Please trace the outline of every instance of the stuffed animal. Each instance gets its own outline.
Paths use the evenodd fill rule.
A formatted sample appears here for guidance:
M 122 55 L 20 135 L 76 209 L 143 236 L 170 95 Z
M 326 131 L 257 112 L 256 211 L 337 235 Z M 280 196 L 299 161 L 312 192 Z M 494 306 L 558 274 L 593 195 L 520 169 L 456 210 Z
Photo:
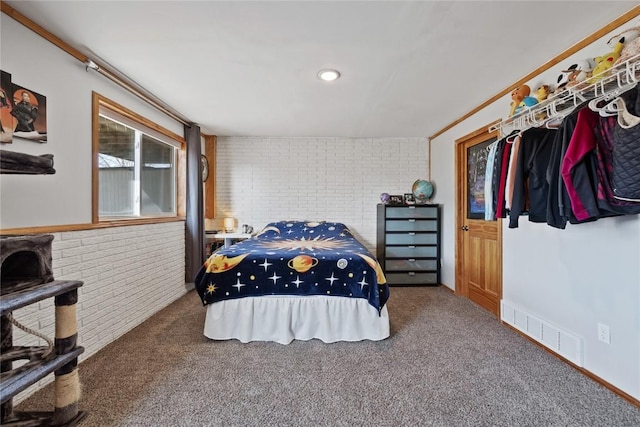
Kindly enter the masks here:
M 640 37 L 636 38 L 629 42 L 626 42 L 619 58 L 614 62 L 613 67 L 623 63 L 636 56 L 640 55 Z M 640 58 L 636 58 L 636 60 L 640 59 Z
M 555 92 L 559 93 L 565 88 L 574 86 L 584 81 L 591 76 L 591 72 L 595 65 L 595 61 L 591 59 L 586 59 L 570 65 L 567 69 L 563 70 L 557 79 L 557 84 Z
M 547 99 L 551 92 L 551 89 L 549 85 L 540 85 L 533 93 L 533 95 L 537 101 L 539 103 Z M 542 121 L 548 116 L 543 108 L 542 110 L 537 112 L 535 115 L 536 120 Z
M 573 87 L 578 85 L 586 80 L 592 76 L 592 71 L 596 65 L 594 59 L 587 59 L 571 65 L 569 72 L 567 87 Z
M 619 38 L 624 37 L 625 41 L 624 46 L 621 53 L 619 58 L 614 62 L 613 66 L 623 63 L 631 58 L 635 57 L 640 55 L 640 27 L 634 27 L 614 36 L 609 40 L 608 44 L 611 46 L 614 40 L 619 40 Z
M 559 76 L 557 78 L 556 83 L 556 87 L 555 92 L 558 93 L 562 91 L 569 82 L 569 77 L 573 71 L 572 67 L 576 64 L 571 65 L 567 70 L 563 70 Z
M 599 81 L 606 76 L 608 71 L 613 65 L 615 61 L 619 58 L 625 43 L 625 37 L 621 37 L 615 44 L 613 51 L 603 56 L 597 57 L 595 59 L 596 63 L 596 67 L 593 69 L 591 78 L 587 80 L 590 83 L 595 83 Z
M 519 114 L 523 109 L 530 108 L 537 104 L 539 102 L 537 98 L 532 96 L 526 96 L 520 103 L 516 109 L 514 114 Z
M 535 90 L 532 96 L 525 96 L 516 109 L 514 114 L 518 114 L 523 111 L 523 109 L 531 108 L 543 100 L 547 98 L 550 92 L 550 87 L 547 85 L 542 85 Z
M 607 44 L 612 51 L 618 42 L 623 36 L 625 40 L 625 44 L 630 42 L 640 37 L 640 26 L 636 26 L 625 30 L 620 33 L 613 36 L 607 41 Z
M 613 50 L 620 39 L 624 37 L 624 46 L 619 58 L 612 64 L 615 66 L 624 62 L 631 58 L 640 54 L 640 26 L 636 26 L 625 30 L 611 37 L 607 43 L 608 46 Z
M 540 102 L 546 99 L 550 93 L 551 92 L 550 87 L 549 85 L 541 85 L 534 91 L 533 96 Z
M 513 116 L 518 108 L 525 98 L 530 95 L 530 87 L 527 85 L 523 85 L 516 88 L 512 91 L 511 96 L 512 101 L 510 105 L 510 111 L 509 116 Z

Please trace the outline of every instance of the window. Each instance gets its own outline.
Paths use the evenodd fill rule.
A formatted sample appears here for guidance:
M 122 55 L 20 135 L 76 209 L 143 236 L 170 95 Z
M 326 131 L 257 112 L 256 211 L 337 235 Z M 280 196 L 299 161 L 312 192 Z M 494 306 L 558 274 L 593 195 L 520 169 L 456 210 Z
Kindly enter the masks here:
M 97 171 L 94 166 L 94 178 L 98 184 L 94 186 L 94 222 L 108 220 L 148 217 L 177 216 L 177 196 L 178 152 L 183 146 L 183 141 L 169 131 L 94 93 L 94 110 L 97 103 L 97 116 L 94 112 L 94 154 L 97 158 Z

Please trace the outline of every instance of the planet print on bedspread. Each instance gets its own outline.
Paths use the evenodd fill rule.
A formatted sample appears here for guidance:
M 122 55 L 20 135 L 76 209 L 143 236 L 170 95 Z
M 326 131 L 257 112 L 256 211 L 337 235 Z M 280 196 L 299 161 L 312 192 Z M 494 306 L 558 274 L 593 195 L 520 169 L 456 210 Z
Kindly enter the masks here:
M 268 224 L 258 235 L 212 254 L 205 262 L 195 278 L 196 289 L 204 305 L 223 300 L 254 296 L 279 295 L 323 295 L 352 298 L 364 298 L 380 312 L 389 297 L 389 289 L 381 266 L 372 254 L 352 234 L 344 224 L 336 222 L 281 221 Z

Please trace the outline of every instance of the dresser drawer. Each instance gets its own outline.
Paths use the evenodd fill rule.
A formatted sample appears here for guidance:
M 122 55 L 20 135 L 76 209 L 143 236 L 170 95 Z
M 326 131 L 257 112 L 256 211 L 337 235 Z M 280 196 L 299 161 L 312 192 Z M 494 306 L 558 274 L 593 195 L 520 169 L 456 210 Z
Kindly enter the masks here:
M 425 259 L 416 259 L 410 258 L 408 259 L 390 259 L 386 260 L 385 265 L 385 272 L 396 271 L 437 271 L 438 264 L 437 260 Z
M 437 207 L 420 207 L 417 206 L 413 207 L 386 207 L 386 218 L 430 218 L 437 219 L 438 211 Z
M 431 244 L 437 244 L 437 235 L 432 233 L 419 233 L 410 232 L 406 233 L 386 234 L 386 245 L 408 245 Z
M 407 219 L 403 220 L 386 220 L 386 231 L 437 231 L 437 220 L 419 219 Z
M 385 249 L 385 254 L 387 258 L 395 257 L 398 258 L 410 258 L 433 257 L 437 256 L 437 246 L 387 246 Z
M 437 273 L 419 273 L 411 272 L 409 273 L 385 273 L 388 285 L 399 284 L 407 285 L 412 284 L 418 285 L 429 284 L 437 284 Z

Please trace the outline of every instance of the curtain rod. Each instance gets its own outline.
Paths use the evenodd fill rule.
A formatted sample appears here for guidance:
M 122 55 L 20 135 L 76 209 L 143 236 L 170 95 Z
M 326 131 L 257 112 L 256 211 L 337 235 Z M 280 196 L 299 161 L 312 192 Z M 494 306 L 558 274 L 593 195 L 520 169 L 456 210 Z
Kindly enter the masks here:
M 124 75 L 119 72 L 117 73 L 108 69 L 92 60 L 87 58 L 84 62 L 87 71 L 92 69 L 141 99 L 167 115 L 187 126 L 194 124 L 172 109 L 166 104 L 155 97 L 156 96 L 151 95 L 137 83 L 128 77 L 122 78 L 118 74 Z

